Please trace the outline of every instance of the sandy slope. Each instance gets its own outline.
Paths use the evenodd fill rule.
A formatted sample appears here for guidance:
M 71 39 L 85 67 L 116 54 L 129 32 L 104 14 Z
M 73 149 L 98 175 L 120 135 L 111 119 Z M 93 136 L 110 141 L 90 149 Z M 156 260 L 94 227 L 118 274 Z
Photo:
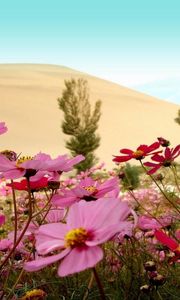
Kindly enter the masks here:
M 34 154 L 40 151 L 48 152 L 53 155 L 62 154 L 67 152 L 64 146 L 64 142 L 67 137 L 62 132 L 60 128 L 62 117 L 62 113 L 58 108 L 57 99 L 61 94 L 64 84 L 65 79 L 84 77 L 88 80 L 90 88 L 91 99 L 92 103 L 97 99 L 101 99 L 103 103 L 102 108 L 102 116 L 100 121 L 99 132 L 102 138 L 100 147 L 97 151 L 97 155 L 106 162 L 108 167 L 115 165 L 111 162 L 113 154 L 118 154 L 119 149 L 123 147 L 135 147 L 142 143 L 152 143 L 159 135 L 171 139 L 172 145 L 176 145 L 179 141 L 179 127 L 174 121 L 179 107 L 177 105 L 162 101 L 127 88 L 60 66 L 46 65 L 10 64 L 0 64 L 0 120 L 5 121 L 9 128 L 9 132 L 5 135 L 1 135 L 1 149 L 13 149 L 24 154 Z

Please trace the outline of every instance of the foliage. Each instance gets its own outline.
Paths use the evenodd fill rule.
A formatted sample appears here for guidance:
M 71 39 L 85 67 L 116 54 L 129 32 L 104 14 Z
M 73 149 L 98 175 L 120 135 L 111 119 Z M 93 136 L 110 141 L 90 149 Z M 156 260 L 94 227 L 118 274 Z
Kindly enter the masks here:
M 128 189 L 133 190 L 139 187 L 140 182 L 139 175 L 140 177 L 139 167 L 132 165 L 128 163 L 127 162 L 125 166 L 122 170 L 122 184 L 124 189 L 126 190 Z
M 84 155 L 86 159 L 80 164 L 76 167 L 78 171 L 83 171 L 92 167 L 97 161 L 97 159 L 94 154 L 95 149 L 99 148 L 100 142 L 100 137 L 95 133 L 98 128 L 98 124 L 101 114 L 100 110 L 101 108 L 101 102 L 99 99 L 95 104 L 94 110 L 91 113 L 91 106 L 89 100 L 88 84 L 86 80 L 80 78 L 77 80 L 73 79 L 65 81 L 65 89 L 63 90 L 61 98 L 58 99 L 59 108 L 63 111 L 64 115 L 64 120 L 62 123 L 62 129 L 64 133 L 71 136 L 69 140 L 66 143 L 66 148 L 68 148 L 73 156 L 80 154 Z
M 180 108 L 178 111 L 178 115 L 175 119 L 175 122 L 180 125 Z

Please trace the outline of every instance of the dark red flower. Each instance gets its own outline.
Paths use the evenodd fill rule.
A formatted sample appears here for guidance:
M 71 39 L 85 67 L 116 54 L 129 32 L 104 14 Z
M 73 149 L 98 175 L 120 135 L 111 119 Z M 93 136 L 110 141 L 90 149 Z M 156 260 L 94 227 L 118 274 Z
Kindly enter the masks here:
M 42 188 L 47 187 L 48 183 L 48 179 L 45 177 L 41 178 L 40 180 L 36 181 L 30 181 L 30 187 L 31 191 L 33 190 L 37 190 Z M 13 188 L 16 190 L 26 190 L 27 192 L 28 188 L 28 183 L 26 179 L 24 179 L 19 182 L 14 182 L 6 185 Z
M 121 153 L 126 155 L 119 156 L 115 156 L 115 159 L 114 157 L 113 161 L 118 162 L 123 162 L 131 160 L 131 159 L 142 160 L 145 156 L 157 153 L 162 152 L 162 151 L 151 152 L 159 148 L 160 144 L 159 142 L 156 142 L 150 145 L 151 146 L 145 145 L 140 145 L 135 151 L 128 149 L 121 149 L 120 152 Z
M 152 174 L 156 172 L 160 167 L 165 166 L 163 167 L 168 167 L 172 165 L 172 163 L 175 159 L 177 157 L 180 155 L 180 145 L 175 146 L 177 147 L 171 149 L 168 147 L 166 147 L 164 151 L 164 155 L 157 154 L 157 153 L 151 157 L 152 160 L 156 162 L 157 163 L 152 162 L 148 162 L 144 163 L 144 165 L 151 168 L 148 172 L 148 174 Z

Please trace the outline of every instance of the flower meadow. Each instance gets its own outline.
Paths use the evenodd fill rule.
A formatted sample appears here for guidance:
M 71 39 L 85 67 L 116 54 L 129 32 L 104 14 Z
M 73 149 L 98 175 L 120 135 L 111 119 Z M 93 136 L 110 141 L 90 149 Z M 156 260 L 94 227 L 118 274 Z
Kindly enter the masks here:
M 33 157 L 20 155 L 11 150 L 1 150 L 0 156 L 0 300 L 13 299 L 29 300 L 34 299 L 60 299 L 64 300 L 109 299 L 113 300 L 124 299 L 138 300 L 145 299 L 179 299 L 180 275 L 179 269 L 180 255 L 180 248 L 179 244 L 180 236 L 179 220 L 180 210 L 180 189 L 179 184 L 180 168 L 177 160 L 180 155 L 180 145 L 171 148 L 170 142 L 160 137 L 150 145 L 140 145 L 134 150 L 124 148 L 120 150 L 119 154 L 112 157 L 115 169 L 108 171 L 103 163 L 77 175 L 73 167 L 85 159 L 82 155 L 72 157 L 62 154 L 55 158 L 45 153 L 37 153 Z M 0 134 L 6 134 L 8 129 L 4 122 L 0 122 Z M 130 166 L 129 161 L 139 161 L 139 166 Z

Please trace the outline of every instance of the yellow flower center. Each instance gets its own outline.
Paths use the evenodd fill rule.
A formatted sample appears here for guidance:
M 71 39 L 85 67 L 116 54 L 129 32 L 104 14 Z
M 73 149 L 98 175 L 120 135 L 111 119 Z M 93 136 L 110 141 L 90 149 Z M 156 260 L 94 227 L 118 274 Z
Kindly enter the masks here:
M 22 298 L 21 296 L 20 300 L 41 300 L 46 298 L 43 298 L 47 295 L 46 294 L 43 290 L 39 289 L 35 289 L 27 292 L 26 293 Z
M 25 162 L 33 159 L 33 157 L 29 156 L 23 156 L 21 157 L 17 160 L 16 164 L 19 168 L 19 165 Z
M 91 193 L 94 193 L 98 192 L 97 188 L 93 186 L 84 186 L 83 188 L 87 191 Z
M 73 229 L 68 232 L 65 236 L 65 241 L 66 247 L 72 247 L 85 245 L 84 244 L 87 239 L 88 235 L 88 233 L 84 228 L 80 227 L 80 228 Z
M 136 150 L 138 151 L 133 152 L 133 157 L 137 159 L 139 159 L 143 158 L 144 154 L 145 153 L 141 150 Z

